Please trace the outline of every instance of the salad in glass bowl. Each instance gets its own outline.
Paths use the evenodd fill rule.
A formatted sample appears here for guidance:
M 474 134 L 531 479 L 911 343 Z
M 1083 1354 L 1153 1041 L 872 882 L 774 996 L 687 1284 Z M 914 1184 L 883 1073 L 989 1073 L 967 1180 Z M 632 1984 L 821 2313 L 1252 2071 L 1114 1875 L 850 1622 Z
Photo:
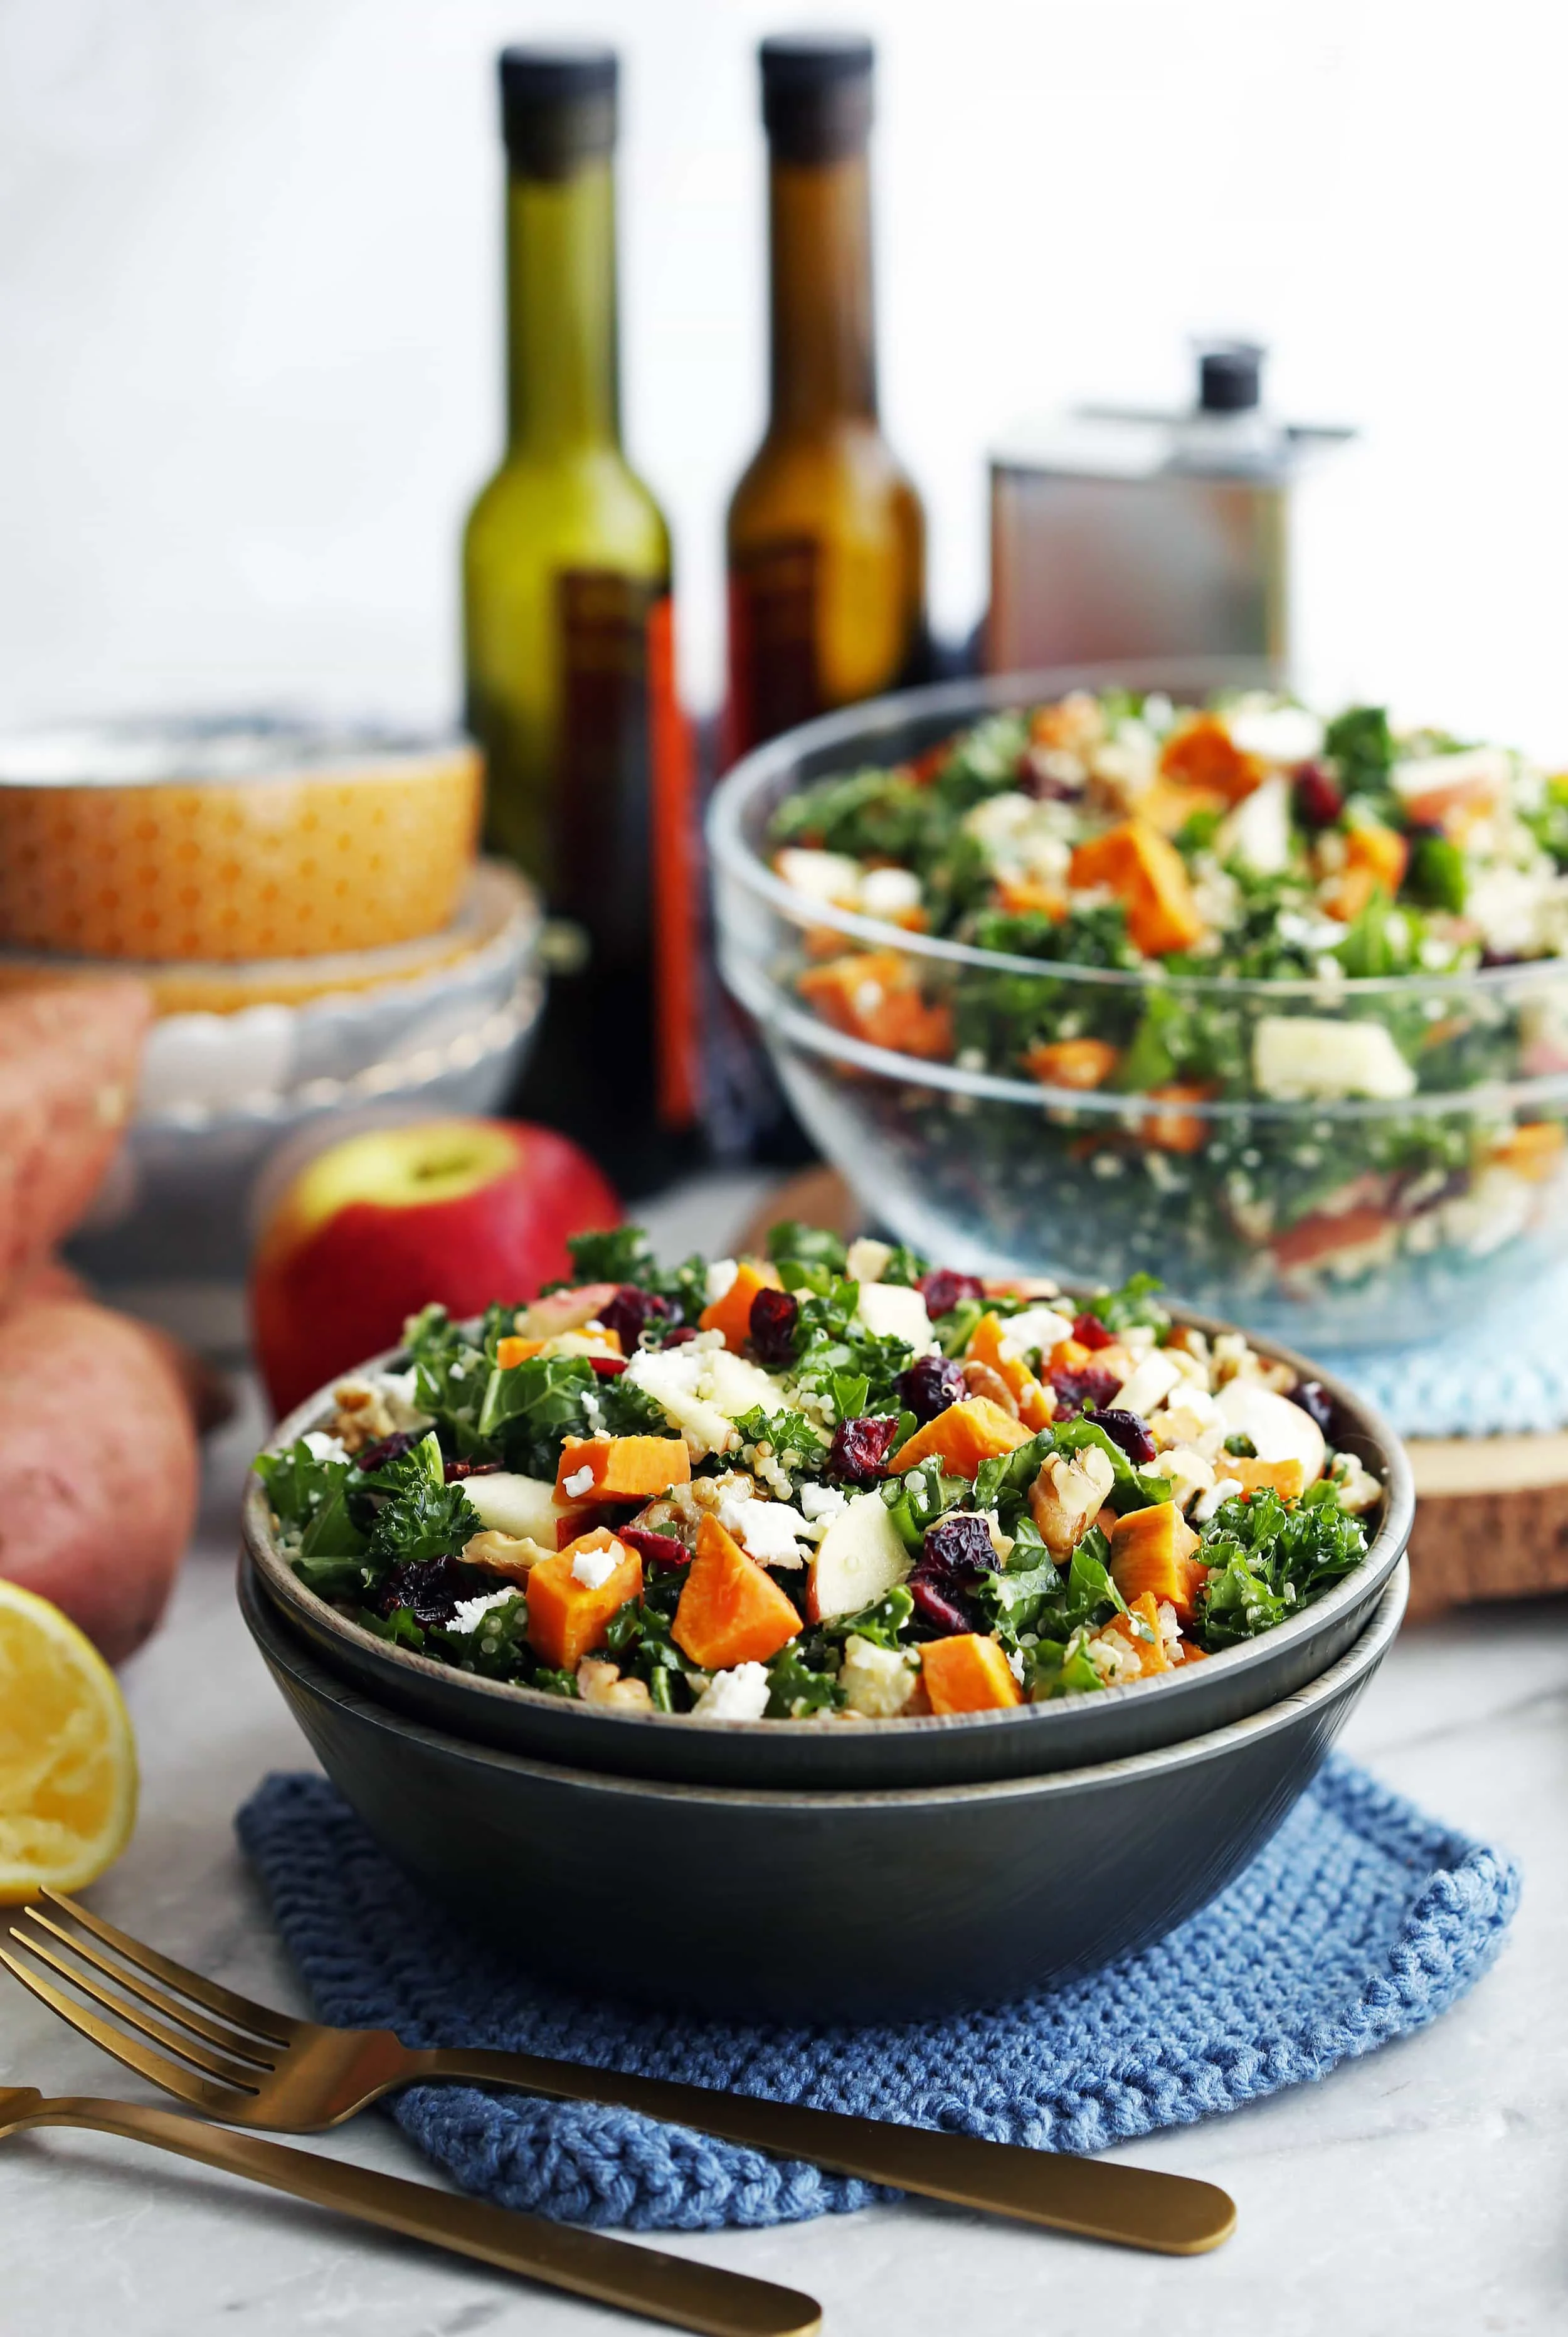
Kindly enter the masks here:
M 788 1223 L 774 1227 L 766 1258 L 691 1259 L 662 1271 L 635 1227 L 574 1240 L 575 1282 L 464 1325 L 433 1306 L 410 1322 L 397 1366 L 341 1383 L 328 1423 L 257 1462 L 283 1558 L 308 1589 L 379 1638 L 464 1670 L 612 1710 L 728 1720 L 881 1719 L 999 1710 L 1162 1678 L 1282 1625 L 1361 1566 L 1386 1489 L 1355 1453 L 1332 1449 L 1333 1407 L 1321 1387 L 1231 1334 L 1174 1324 L 1146 1279 L 1074 1300 L 1044 1280 L 990 1279 L 934 1267 L 907 1248 Z
M 759 1018 L 807 1125 L 888 1225 L 983 1266 L 1158 1273 L 1193 1303 L 1329 1345 L 1413 1337 L 1534 1275 L 1566 1245 L 1564 1120 L 1568 1116 L 1568 783 L 1509 748 L 1392 726 L 1382 709 L 1356 705 L 1326 718 L 1275 690 L 1230 689 L 1200 703 L 1174 689 L 1103 686 L 1000 703 L 1017 681 L 915 694 L 775 742 L 727 781 L 714 816 L 722 963 L 729 983 Z

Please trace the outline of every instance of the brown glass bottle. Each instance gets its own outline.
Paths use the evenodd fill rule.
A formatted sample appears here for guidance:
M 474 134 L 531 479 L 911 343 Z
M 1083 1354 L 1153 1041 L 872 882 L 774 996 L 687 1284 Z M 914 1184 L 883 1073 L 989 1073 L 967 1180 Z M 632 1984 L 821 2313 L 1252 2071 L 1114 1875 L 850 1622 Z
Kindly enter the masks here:
M 463 545 L 467 720 L 487 756 L 487 841 L 539 881 L 553 915 L 580 938 L 580 962 L 558 964 L 515 1110 L 564 1129 L 591 1149 L 629 1192 L 647 1189 L 691 1155 L 697 1109 L 697 908 L 689 739 L 674 698 L 669 532 L 652 495 L 624 458 L 620 435 L 612 163 L 618 72 L 612 52 L 521 48 L 503 53 L 500 72 L 507 157 L 507 441 L 503 461 L 471 510 Z
M 727 746 L 733 755 L 814 715 L 919 678 L 926 656 L 923 513 L 917 495 L 883 437 L 877 415 L 872 288 L 868 146 L 874 52 L 863 38 L 769 38 L 760 45 L 763 114 L 769 142 L 770 406 L 766 436 L 730 502 L 727 534 L 730 623 Z

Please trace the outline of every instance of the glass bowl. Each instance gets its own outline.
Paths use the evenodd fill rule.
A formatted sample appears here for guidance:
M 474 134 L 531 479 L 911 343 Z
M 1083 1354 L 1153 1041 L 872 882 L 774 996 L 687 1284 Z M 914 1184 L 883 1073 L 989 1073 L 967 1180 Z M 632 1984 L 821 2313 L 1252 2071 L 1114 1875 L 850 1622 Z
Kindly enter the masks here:
M 758 1023 L 799 1117 L 873 1217 L 946 1265 L 1111 1284 L 1146 1270 L 1191 1305 L 1311 1349 L 1414 1342 L 1524 1294 L 1568 1255 L 1568 960 L 1546 959 L 1449 975 L 1264 981 L 1101 968 L 1001 954 L 890 926 L 792 890 L 769 866 L 769 822 L 783 797 L 831 776 L 912 758 L 985 713 L 1114 684 L 1198 702 L 1218 689 L 1267 683 L 1265 670 L 1242 661 L 1185 661 L 995 677 L 910 692 L 828 717 L 769 743 L 740 762 L 717 791 L 709 819 L 720 963 L 726 984 Z M 1044 1042 L 1073 1038 L 1086 1022 L 1141 1050 L 1152 1076 L 1134 1090 L 1079 1090 L 1027 1075 L 1015 1056 L 1019 1030 Z M 882 1045 L 847 1034 L 812 1003 L 831 995 L 812 974 L 859 955 L 866 983 L 901 1002 Z M 1215 1100 L 1160 1079 L 1160 1033 L 1191 1016 L 1232 1074 Z M 1326 1048 L 1337 1061 L 1351 1049 L 1371 1093 L 1325 1096 L 1318 1072 Z

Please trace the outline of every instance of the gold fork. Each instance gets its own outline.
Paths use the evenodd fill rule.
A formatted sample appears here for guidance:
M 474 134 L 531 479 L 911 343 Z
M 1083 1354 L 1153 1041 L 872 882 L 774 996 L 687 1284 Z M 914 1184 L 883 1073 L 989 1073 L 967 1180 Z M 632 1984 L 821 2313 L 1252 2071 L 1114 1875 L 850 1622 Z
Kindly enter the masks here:
M 44 1892 L 44 1901 L 79 1928 L 68 1931 L 34 1902 L 10 1938 L 112 2017 L 106 2021 L 56 1987 L 34 1964 L 0 1950 L 0 1961 L 72 2026 L 151 2081 L 225 2124 L 299 2133 L 328 2129 L 397 2087 L 442 2081 L 513 2088 L 555 2098 L 616 2106 L 789 2158 L 807 2160 L 842 2174 L 1073 2234 L 1169 2254 L 1193 2254 L 1219 2245 L 1235 2227 L 1235 2205 L 1219 2186 L 1189 2178 L 526 2054 L 464 2048 L 408 2049 L 391 2031 L 340 2029 L 287 2016 L 220 1986 L 129 1936 L 59 1893 Z
M 45 2098 L 34 2088 L 0 2088 L 0 2138 L 40 2126 L 87 2128 L 145 2143 L 562 2290 L 712 2337 L 812 2337 L 821 2327 L 820 2307 L 804 2293 L 569 2225 L 552 2223 L 383 2173 L 322 2157 L 154 2107 L 87 2097 Z

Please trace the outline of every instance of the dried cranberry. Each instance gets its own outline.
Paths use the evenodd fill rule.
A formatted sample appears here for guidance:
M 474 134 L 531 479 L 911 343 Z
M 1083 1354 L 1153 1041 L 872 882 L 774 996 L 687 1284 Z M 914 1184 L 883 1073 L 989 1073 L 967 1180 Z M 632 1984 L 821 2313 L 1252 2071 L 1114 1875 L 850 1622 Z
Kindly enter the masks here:
M 1334 777 L 1319 763 L 1308 760 L 1297 767 L 1294 773 L 1292 793 L 1296 815 L 1306 827 L 1316 829 L 1330 826 L 1339 818 L 1344 807 L 1344 795 Z
M 936 1580 L 917 1569 L 909 1576 L 906 1583 L 916 1617 L 938 1635 L 949 1636 L 965 1633 L 971 1628 L 970 1618 L 960 1605 L 948 1596 L 946 1589 Z
M 629 1354 L 636 1349 L 642 1331 L 651 1324 L 668 1320 L 672 1311 L 668 1300 L 633 1285 L 622 1285 L 610 1303 L 600 1310 L 598 1318 L 606 1331 L 617 1335 L 623 1351 Z
M 1480 963 L 1482 969 L 1493 969 L 1518 964 L 1525 962 L 1523 957 L 1516 953 L 1496 951 L 1487 946 L 1483 952 Z
M 475 1477 L 500 1472 L 504 1465 L 500 1461 L 475 1461 L 446 1460 L 444 1464 L 445 1481 L 449 1484 Z
M 393 1568 L 379 1587 L 376 1601 L 377 1612 L 388 1618 L 400 1607 L 408 1609 L 420 1627 L 450 1622 L 459 1601 L 474 1595 L 474 1586 L 480 1579 L 474 1569 L 449 1556 Z
M 947 1314 L 965 1300 L 980 1300 L 985 1294 L 979 1277 L 946 1269 L 936 1269 L 921 1277 L 916 1286 L 924 1298 L 929 1316 L 935 1320 Z
M 362 1451 L 358 1457 L 358 1465 L 362 1472 L 377 1472 L 401 1457 L 420 1442 L 423 1433 L 404 1431 L 396 1433 Z
M 926 1529 L 924 1536 L 920 1572 L 944 1578 L 992 1570 L 999 1564 L 985 1519 L 975 1512 L 957 1511 L 941 1519 Z
M 648 1560 L 670 1568 L 686 1565 L 691 1560 L 692 1551 L 676 1537 L 647 1529 L 624 1527 L 618 1530 L 617 1539 Z
M 1143 1420 L 1133 1412 L 1112 1408 L 1095 1411 L 1095 1422 L 1136 1467 L 1143 1465 L 1156 1458 L 1155 1444 Z
M 765 1286 L 757 1290 L 749 1314 L 749 1331 L 751 1344 L 761 1364 L 779 1368 L 793 1361 L 795 1333 L 799 1311 L 799 1301 L 792 1293 Z
M 920 1356 L 899 1378 L 897 1384 L 900 1403 L 923 1425 L 963 1398 L 965 1389 L 963 1367 L 958 1362 L 937 1355 Z
M 665 1349 L 674 1348 L 694 1341 L 699 1335 L 695 1325 L 678 1325 L 663 1335 L 661 1345 Z
M 1072 1336 L 1078 1344 L 1095 1351 L 1115 1344 L 1114 1335 L 1104 1325 L 1098 1316 L 1091 1313 L 1080 1313 L 1073 1319 Z
M 834 1433 L 827 1462 L 827 1473 L 846 1481 L 864 1484 L 875 1483 L 880 1477 L 897 1434 L 897 1418 L 876 1415 L 863 1415 L 839 1423 Z
M 1050 1373 L 1051 1384 L 1057 1400 L 1057 1418 L 1070 1415 L 1089 1407 L 1099 1409 L 1112 1403 L 1122 1384 L 1112 1372 L 1090 1366 L 1079 1370 L 1063 1369 Z
M 602 1379 L 612 1378 L 625 1372 L 628 1367 L 628 1360 L 624 1355 L 593 1354 L 587 1358 L 595 1375 Z
M 1333 1400 L 1321 1384 L 1313 1379 L 1297 1384 L 1289 1393 L 1289 1399 L 1308 1413 L 1326 1437 L 1330 1436 L 1333 1430 L 1334 1410 Z

